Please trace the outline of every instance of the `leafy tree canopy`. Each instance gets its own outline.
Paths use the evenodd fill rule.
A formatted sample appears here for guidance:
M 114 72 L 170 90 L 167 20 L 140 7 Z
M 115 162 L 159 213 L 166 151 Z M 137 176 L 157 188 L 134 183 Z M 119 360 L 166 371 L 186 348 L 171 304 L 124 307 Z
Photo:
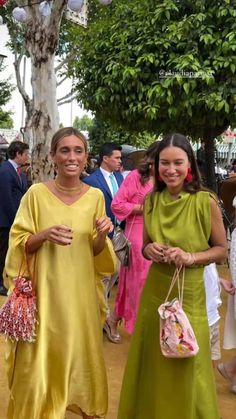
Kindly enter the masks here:
M 0 107 L 0 128 L 5 129 L 12 129 L 14 124 L 13 125 L 13 120 L 10 113 L 3 111 Z
M 235 0 L 219 0 L 215 3 L 211 0 L 167 0 L 163 1 L 151 0 L 138 1 L 134 0 L 113 0 L 112 4 L 103 16 L 90 24 L 80 43 L 80 59 L 74 63 L 77 80 L 78 100 L 83 102 L 85 108 L 92 110 L 101 118 L 137 130 L 154 130 L 158 132 L 180 131 L 194 138 L 219 135 L 229 124 L 233 127 L 236 123 L 236 17 Z
M 138 148 L 146 148 L 152 143 L 158 139 L 155 133 L 145 131 L 137 133 L 128 131 L 124 128 L 120 127 L 115 127 L 106 122 L 103 121 L 98 118 L 94 118 L 93 126 L 89 130 L 89 141 L 91 152 L 95 153 L 95 154 L 99 152 L 101 145 L 105 142 L 114 142 L 121 145 L 126 144 L 134 146 Z
M 3 128 L 12 128 L 13 126 L 13 122 L 11 116 L 11 112 L 7 111 L 9 112 L 3 110 L 3 106 L 8 102 L 11 97 L 11 94 L 13 90 L 13 88 L 9 80 L 0 80 L 0 93 L 1 91 L 0 98 L 0 127 Z M 1 66 L 0 72 L 0 74 L 3 69 Z
M 1 91 L 0 98 L 0 107 L 4 105 L 8 102 L 11 97 L 11 94 L 13 89 L 9 81 L 5 80 L 0 80 L 0 93 Z
M 88 131 L 92 128 L 94 122 L 92 117 L 91 119 L 88 115 L 84 114 L 81 118 L 77 116 L 75 118 L 73 123 L 73 127 L 79 130 L 83 130 Z

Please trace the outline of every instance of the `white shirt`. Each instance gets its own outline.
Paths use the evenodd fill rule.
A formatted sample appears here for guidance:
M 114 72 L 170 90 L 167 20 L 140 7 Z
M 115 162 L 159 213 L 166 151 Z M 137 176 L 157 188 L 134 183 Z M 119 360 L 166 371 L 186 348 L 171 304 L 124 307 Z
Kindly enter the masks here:
M 108 186 L 112 196 L 113 196 L 113 190 L 111 181 L 110 176 L 113 172 L 109 172 L 101 167 L 100 168 L 100 169 L 103 175 Z M 117 185 L 117 190 L 119 187 L 119 186 L 115 177 L 114 175 L 114 179 Z
M 204 267 L 204 277 L 206 296 L 206 303 L 208 322 L 209 326 L 214 325 L 220 318 L 219 310 L 218 309 L 222 302 L 220 296 L 221 289 L 219 280 L 219 276 L 216 267 L 216 263 L 212 263 Z

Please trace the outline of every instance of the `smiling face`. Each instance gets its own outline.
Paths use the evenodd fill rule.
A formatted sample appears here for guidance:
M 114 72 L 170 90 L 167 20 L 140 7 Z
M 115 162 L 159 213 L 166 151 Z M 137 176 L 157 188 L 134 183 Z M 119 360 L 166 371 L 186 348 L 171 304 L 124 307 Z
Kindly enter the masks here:
M 168 189 L 172 193 L 178 193 L 182 190 L 183 184 L 188 172 L 188 168 L 190 167 L 190 163 L 186 152 L 182 149 L 174 146 L 170 146 L 165 148 L 160 152 L 159 159 L 159 174 L 165 183 Z
M 70 135 L 64 137 L 58 141 L 55 153 L 52 154 L 53 161 L 57 166 L 58 177 L 65 178 L 75 177 L 79 177 L 85 166 L 87 161 L 87 154 L 85 150 L 85 146 L 83 141 L 75 135 Z

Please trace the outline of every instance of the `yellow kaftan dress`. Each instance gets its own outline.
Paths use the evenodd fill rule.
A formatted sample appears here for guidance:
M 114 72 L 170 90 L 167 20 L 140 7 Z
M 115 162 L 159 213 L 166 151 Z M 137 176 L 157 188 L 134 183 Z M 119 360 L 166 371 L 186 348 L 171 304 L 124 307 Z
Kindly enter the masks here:
M 81 415 L 81 410 L 88 415 L 102 417 L 107 413 L 107 384 L 102 345 L 102 331 L 96 282 L 97 277 L 111 274 L 115 268 L 115 256 L 108 238 L 104 249 L 97 257 L 93 256 L 93 239 L 96 235 L 95 220 L 105 214 L 104 198 L 100 190 L 90 187 L 88 191 L 74 203 L 70 205 L 65 204 L 52 193 L 45 184 L 37 184 L 32 186 L 23 198 L 11 230 L 9 248 L 6 263 L 6 272 L 10 279 L 18 274 L 21 261 L 24 255 L 24 248 L 29 235 L 36 233 L 55 225 L 62 224 L 70 227 L 73 231 L 72 245 L 62 246 L 46 241 L 31 259 L 31 268 L 34 272 L 34 280 L 37 296 L 38 316 L 37 337 L 35 343 L 21 342 L 15 343 L 7 342 L 7 358 L 10 393 L 10 399 L 8 411 L 8 419 L 64 419 L 66 408 Z

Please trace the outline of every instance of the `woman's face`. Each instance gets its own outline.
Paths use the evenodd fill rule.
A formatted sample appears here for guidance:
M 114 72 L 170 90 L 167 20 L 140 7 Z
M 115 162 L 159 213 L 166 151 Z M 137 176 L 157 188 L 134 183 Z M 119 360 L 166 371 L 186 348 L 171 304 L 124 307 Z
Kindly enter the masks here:
M 53 162 L 57 165 L 57 169 L 58 175 L 68 177 L 79 176 L 84 169 L 87 161 L 87 155 L 83 141 L 75 135 L 72 135 L 61 138 L 63 139 L 59 140 L 55 154 L 53 156 Z
M 185 151 L 178 147 L 173 146 L 169 146 L 161 151 L 159 157 L 159 174 L 163 180 L 166 184 L 169 190 L 175 192 L 179 192 L 182 188 L 185 178 L 188 172 L 188 168 L 190 167 L 190 163 L 187 155 Z

